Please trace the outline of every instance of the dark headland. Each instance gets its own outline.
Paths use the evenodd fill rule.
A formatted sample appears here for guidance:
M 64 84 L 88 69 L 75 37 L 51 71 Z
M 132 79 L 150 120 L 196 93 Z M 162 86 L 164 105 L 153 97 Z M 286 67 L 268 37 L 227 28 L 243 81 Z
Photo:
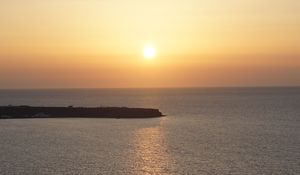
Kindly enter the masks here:
M 160 117 L 164 116 L 158 109 L 142 108 L 138 108 L 116 107 L 97 107 L 93 108 L 85 107 L 43 107 L 21 106 L 0 106 L 0 119 L 29 118 L 149 118 Z

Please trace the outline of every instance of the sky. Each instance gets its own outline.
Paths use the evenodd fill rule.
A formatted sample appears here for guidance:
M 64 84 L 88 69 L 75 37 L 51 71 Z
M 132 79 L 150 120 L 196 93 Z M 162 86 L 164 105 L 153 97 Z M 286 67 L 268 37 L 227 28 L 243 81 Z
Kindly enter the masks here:
M 108 88 L 153 87 L 199 87 L 222 86 L 300 86 L 300 0 L 209 0 L 154 0 L 150 1 L 142 0 L 45 0 L 11 0 L 0 2 L 0 88 Z M 144 48 L 149 42 L 156 50 L 156 55 L 154 59 L 145 59 L 143 55 Z

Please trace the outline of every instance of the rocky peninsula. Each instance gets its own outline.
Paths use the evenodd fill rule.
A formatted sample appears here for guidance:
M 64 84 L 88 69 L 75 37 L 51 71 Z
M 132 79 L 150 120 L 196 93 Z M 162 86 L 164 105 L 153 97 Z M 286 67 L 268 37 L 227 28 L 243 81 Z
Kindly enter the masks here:
M 116 107 L 75 107 L 71 106 L 67 107 L 43 107 L 21 106 L 0 106 L 0 119 L 4 119 L 27 118 L 149 118 L 160 117 L 164 116 L 158 109 L 144 108 L 138 108 Z

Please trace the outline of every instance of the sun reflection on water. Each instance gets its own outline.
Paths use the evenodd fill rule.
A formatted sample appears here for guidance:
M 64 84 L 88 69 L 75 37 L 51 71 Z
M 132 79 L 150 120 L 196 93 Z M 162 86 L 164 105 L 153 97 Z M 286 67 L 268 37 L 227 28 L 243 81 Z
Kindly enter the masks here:
M 139 174 L 170 174 L 172 167 L 172 162 L 169 155 L 163 127 L 161 126 L 164 119 L 162 119 L 159 126 L 143 128 L 136 130 L 134 143 L 135 149 L 135 169 L 138 175 Z

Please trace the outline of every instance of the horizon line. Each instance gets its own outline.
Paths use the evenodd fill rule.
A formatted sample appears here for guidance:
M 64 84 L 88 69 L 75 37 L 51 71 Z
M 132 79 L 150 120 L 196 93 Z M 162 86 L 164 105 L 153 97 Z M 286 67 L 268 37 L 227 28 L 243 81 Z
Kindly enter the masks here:
M 154 87 L 40 87 L 26 88 L 28 87 L 20 88 L 0 88 L 0 90 L 74 90 L 79 89 L 77 90 L 84 89 L 197 89 L 224 88 L 300 88 L 300 85 L 280 85 L 268 86 L 260 85 L 258 86 L 172 86 L 158 87 L 160 86 Z

